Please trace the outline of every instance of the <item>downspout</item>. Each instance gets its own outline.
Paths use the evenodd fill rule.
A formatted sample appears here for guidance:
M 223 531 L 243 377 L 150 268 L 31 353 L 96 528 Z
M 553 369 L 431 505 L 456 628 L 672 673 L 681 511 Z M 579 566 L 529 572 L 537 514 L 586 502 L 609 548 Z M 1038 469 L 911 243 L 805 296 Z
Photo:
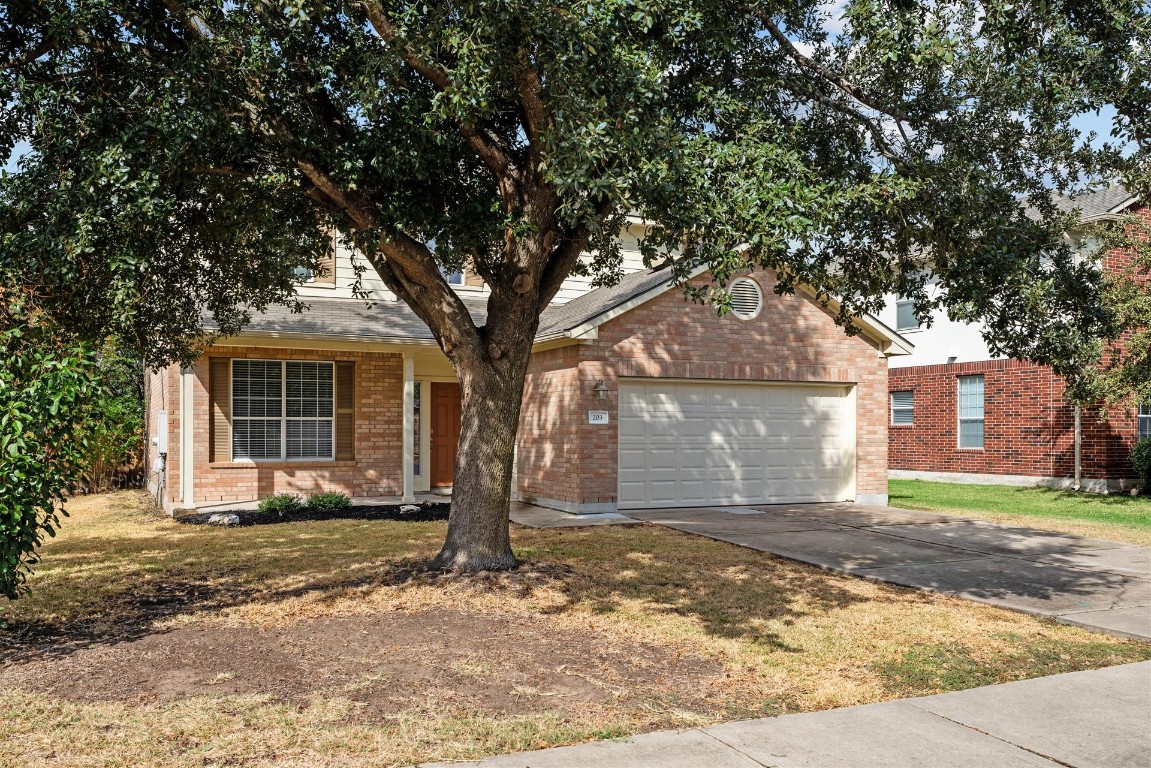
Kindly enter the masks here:
M 1082 467 L 1082 435 L 1081 408 L 1077 404 L 1074 409 L 1074 479 L 1073 490 L 1077 491 L 1081 490 L 1082 485 L 1081 481 Z

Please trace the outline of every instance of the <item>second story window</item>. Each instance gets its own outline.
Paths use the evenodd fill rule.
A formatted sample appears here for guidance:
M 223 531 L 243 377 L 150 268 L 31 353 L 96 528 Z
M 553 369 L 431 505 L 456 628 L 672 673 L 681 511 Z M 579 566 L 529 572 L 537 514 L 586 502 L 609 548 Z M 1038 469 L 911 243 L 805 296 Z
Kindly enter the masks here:
M 448 284 L 453 285 L 461 286 L 465 284 L 464 273 L 461 271 L 449 272 L 442 268 L 439 270 Z
M 902 331 L 917 330 L 921 327 L 919 321 L 915 314 L 914 301 L 906 299 L 899 299 L 896 303 L 896 331 Z

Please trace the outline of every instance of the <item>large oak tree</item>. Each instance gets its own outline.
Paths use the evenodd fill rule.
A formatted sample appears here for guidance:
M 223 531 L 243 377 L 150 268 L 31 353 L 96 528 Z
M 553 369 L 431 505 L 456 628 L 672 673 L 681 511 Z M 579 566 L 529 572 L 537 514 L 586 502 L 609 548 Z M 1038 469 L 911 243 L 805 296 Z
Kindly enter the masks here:
M 646 219 L 645 254 L 680 278 L 705 265 L 718 287 L 691 293 L 724 309 L 726 280 L 748 267 L 776 269 L 785 292 L 801 281 L 841 300 L 840 320 L 877 308 L 886 291 L 913 297 L 921 316 L 942 306 L 957 320 L 987 320 L 994 350 L 1052 363 L 1068 374 L 1083 365 L 1103 316 L 1096 270 L 1073 264 L 1061 234 L 1070 223 L 1048 196 L 1104 178 L 1138 182 L 1148 148 L 1148 10 L 1139 2 L 851 0 L 842 6 L 799 0 L 9 0 L 0 11 L 0 155 L 23 146 L 16 171 L 0 180 L 0 278 L 81 341 L 114 332 L 153 365 L 195 357 L 205 312 L 228 334 L 240 331 L 250 311 L 293 299 L 293 267 L 319 265 L 328 228 L 335 228 L 431 329 L 463 385 L 463 421 L 450 523 L 438 565 L 470 569 L 511 567 L 507 520 L 513 449 L 524 379 L 540 314 L 572 273 L 590 273 L 602 284 L 617 278 L 621 261 L 615 237 L 626 214 Z M 479 326 L 440 274 L 469 263 L 491 289 L 486 321 Z M 1093 143 L 1076 129 L 1078 118 L 1103 108 L 1115 115 L 1112 143 Z

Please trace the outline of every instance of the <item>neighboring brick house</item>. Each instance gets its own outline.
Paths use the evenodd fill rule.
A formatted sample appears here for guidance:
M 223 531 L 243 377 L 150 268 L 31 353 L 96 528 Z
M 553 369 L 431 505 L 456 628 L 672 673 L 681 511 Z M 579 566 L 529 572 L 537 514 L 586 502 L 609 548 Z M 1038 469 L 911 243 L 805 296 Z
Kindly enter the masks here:
M 981 325 L 954 323 L 942 315 L 933 319 L 932 327 L 920 328 L 908 305 L 891 296 L 881 318 L 917 344 L 915 353 L 893 361 L 889 375 L 889 462 L 891 478 L 1066 487 L 1079 486 L 1097 493 L 1130 489 L 1136 483 L 1129 457 L 1135 441 L 1151 434 L 1151 408 L 1111 410 L 1104 420 L 1096 409 L 1084 408 L 1080 415 L 1078 473 L 1076 469 L 1076 424 L 1074 407 L 1064 398 L 1064 382 L 1048 368 L 1019 360 L 992 357 L 983 341 Z M 1131 215 L 1151 218 L 1151 211 L 1120 186 L 1059 202 L 1066 209 L 1078 208 L 1084 225 Z M 1130 265 L 1130 254 L 1116 249 L 1102 255 L 1102 269 L 1118 272 Z M 1082 231 L 1068 234 L 1075 245 L 1085 244 Z
M 688 303 L 663 274 L 645 271 L 633 237 L 624 233 L 625 275 L 617 286 L 593 290 L 582 278 L 569 281 L 542 318 L 527 379 L 517 456 L 517 493 L 524 500 L 572 512 L 605 512 L 619 508 L 848 500 L 883 504 L 887 498 L 887 359 L 912 351 L 907 341 L 871 317 L 858 320 L 859 334 L 849 337 L 834 323 L 832 314 L 806 295 L 776 296 L 771 272 L 751 273 L 733 284 L 736 311 L 721 318 L 709 307 Z M 170 368 L 148 376 L 148 418 L 150 483 L 168 510 L 242 503 L 282 492 L 343 491 L 351 495 L 411 498 L 417 493 L 451 486 L 459 424 L 459 390 L 451 367 L 422 322 L 368 273 L 363 284 L 377 302 L 370 308 L 346 286 L 356 278 L 351 254 L 338 250 L 329 282 L 300 287 L 311 309 L 299 315 L 278 307 L 256 316 L 240 337 L 220 340 L 190 369 Z M 476 320 L 482 322 L 488 291 L 466 274 L 450 277 Z

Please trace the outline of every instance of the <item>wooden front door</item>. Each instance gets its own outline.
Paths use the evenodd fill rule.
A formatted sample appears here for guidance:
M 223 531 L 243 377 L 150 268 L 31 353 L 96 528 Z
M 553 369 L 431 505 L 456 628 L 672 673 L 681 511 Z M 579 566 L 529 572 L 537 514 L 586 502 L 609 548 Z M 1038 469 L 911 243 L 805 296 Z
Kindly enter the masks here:
M 461 390 L 459 384 L 432 382 L 431 387 L 431 449 L 430 484 L 434 489 L 453 486 L 454 466 L 461 428 Z

